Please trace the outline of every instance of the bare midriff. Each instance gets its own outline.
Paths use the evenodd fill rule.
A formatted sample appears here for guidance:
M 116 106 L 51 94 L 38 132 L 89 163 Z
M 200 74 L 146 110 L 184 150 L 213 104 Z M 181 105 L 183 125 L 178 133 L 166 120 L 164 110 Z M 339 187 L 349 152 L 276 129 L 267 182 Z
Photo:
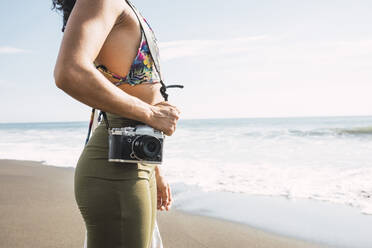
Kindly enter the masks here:
M 151 105 L 154 105 L 165 100 L 160 93 L 161 83 L 145 83 L 147 82 L 137 85 L 135 85 L 123 84 L 117 87 L 121 89 L 124 91 L 128 94 L 138 98 L 143 101 Z M 113 80 L 113 79 L 106 76 L 106 78 L 110 80 L 112 82 L 117 82 L 117 80 Z

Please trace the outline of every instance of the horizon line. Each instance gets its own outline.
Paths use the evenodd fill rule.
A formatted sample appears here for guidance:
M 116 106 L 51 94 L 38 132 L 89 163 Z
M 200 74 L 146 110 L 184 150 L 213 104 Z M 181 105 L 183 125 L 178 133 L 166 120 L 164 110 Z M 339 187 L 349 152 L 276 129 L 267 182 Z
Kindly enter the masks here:
M 287 119 L 294 118 L 292 119 L 299 118 L 335 118 L 356 117 L 372 117 L 372 115 L 310 115 L 308 116 L 284 116 L 262 117 L 258 117 L 260 116 L 254 117 L 221 117 L 199 118 L 182 118 L 179 120 L 188 120 L 186 121 L 193 120 L 223 120 L 244 119 Z M 29 122 L 25 121 L 11 122 L 4 122 L 0 121 L 0 125 L 5 124 L 27 124 L 48 123 L 77 123 L 79 122 L 84 123 L 89 123 L 89 120 L 85 121 L 80 121 L 76 120 L 78 121 L 39 121 Z

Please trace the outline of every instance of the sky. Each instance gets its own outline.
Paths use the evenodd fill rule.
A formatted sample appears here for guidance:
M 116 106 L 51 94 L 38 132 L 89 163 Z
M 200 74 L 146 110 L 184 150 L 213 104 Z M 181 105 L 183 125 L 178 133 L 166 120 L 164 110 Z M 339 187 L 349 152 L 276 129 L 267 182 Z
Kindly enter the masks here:
M 132 0 L 152 26 L 160 43 L 162 70 L 167 84 L 180 83 L 185 85 L 184 89 L 169 89 L 170 102 L 182 110 L 181 118 L 229 118 L 372 115 L 372 14 L 372 1 L 316 0 L 264 0 L 260 1 L 246 0 L 193 0 L 185 1 L 163 0 L 154 1 Z M 54 82 L 53 71 L 62 37 L 62 16 L 51 9 L 51 1 L 9 1 L 0 10 L 0 101 L 1 110 L 0 122 L 26 122 L 89 121 L 90 107 L 79 102 L 56 87 Z

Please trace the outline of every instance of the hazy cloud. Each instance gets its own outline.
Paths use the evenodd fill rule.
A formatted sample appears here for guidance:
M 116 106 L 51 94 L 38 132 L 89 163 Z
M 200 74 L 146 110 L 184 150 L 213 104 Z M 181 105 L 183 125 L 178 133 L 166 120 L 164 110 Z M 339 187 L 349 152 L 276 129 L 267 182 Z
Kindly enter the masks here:
M 227 68 L 229 66 L 236 68 L 237 64 L 243 66 L 254 65 L 255 70 L 265 69 L 266 70 L 273 70 L 272 66 L 279 70 L 288 65 L 296 67 L 308 68 L 329 69 L 321 66 L 327 65 L 334 67 L 339 67 L 347 65 L 354 68 L 369 65 L 372 54 L 372 40 L 367 39 L 361 40 L 342 40 L 312 41 L 312 42 L 293 39 L 284 36 L 276 37 L 266 35 L 220 40 L 188 40 L 172 41 L 160 43 L 162 61 L 167 61 L 175 59 L 182 58 L 202 56 L 209 59 L 209 63 L 219 62 L 223 61 Z M 218 58 L 216 61 L 212 58 Z
M 22 49 L 14 47 L 8 46 L 0 46 L 0 54 L 9 54 L 22 53 L 26 53 L 31 51 L 23 49 Z
M 160 43 L 161 54 L 162 60 L 166 61 L 178 58 L 191 57 L 207 55 L 216 55 L 229 54 L 237 52 L 246 51 L 251 46 L 249 45 L 259 41 L 269 40 L 269 36 L 251 36 L 249 37 L 245 37 L 229 39 L 221 40 L 184 40 L 164 42 Z

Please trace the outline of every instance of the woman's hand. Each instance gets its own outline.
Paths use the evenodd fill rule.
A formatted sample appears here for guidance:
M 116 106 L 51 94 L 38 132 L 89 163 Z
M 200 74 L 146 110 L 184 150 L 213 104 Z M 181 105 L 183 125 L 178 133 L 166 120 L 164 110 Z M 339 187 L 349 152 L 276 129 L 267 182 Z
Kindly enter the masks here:
M 157 209 L 161 211 L 166 210 L 167 212 L 170 208 L 173 200 L 172 197 L 170 186 L 160 174 L 160 172 L 157 168 L 156 173 L 157 193 Z
M 157 104 L 152 106 L 151 105 L 152 114 L 151 118 L 147 124 L 158 130 L 162 131 L 166 135 L 170 136 L 174 133 L 176 128 L 176 124 L 179 118 L 180 111 L 176 107 L 172 105 L 167 102 L 161 102 Z

